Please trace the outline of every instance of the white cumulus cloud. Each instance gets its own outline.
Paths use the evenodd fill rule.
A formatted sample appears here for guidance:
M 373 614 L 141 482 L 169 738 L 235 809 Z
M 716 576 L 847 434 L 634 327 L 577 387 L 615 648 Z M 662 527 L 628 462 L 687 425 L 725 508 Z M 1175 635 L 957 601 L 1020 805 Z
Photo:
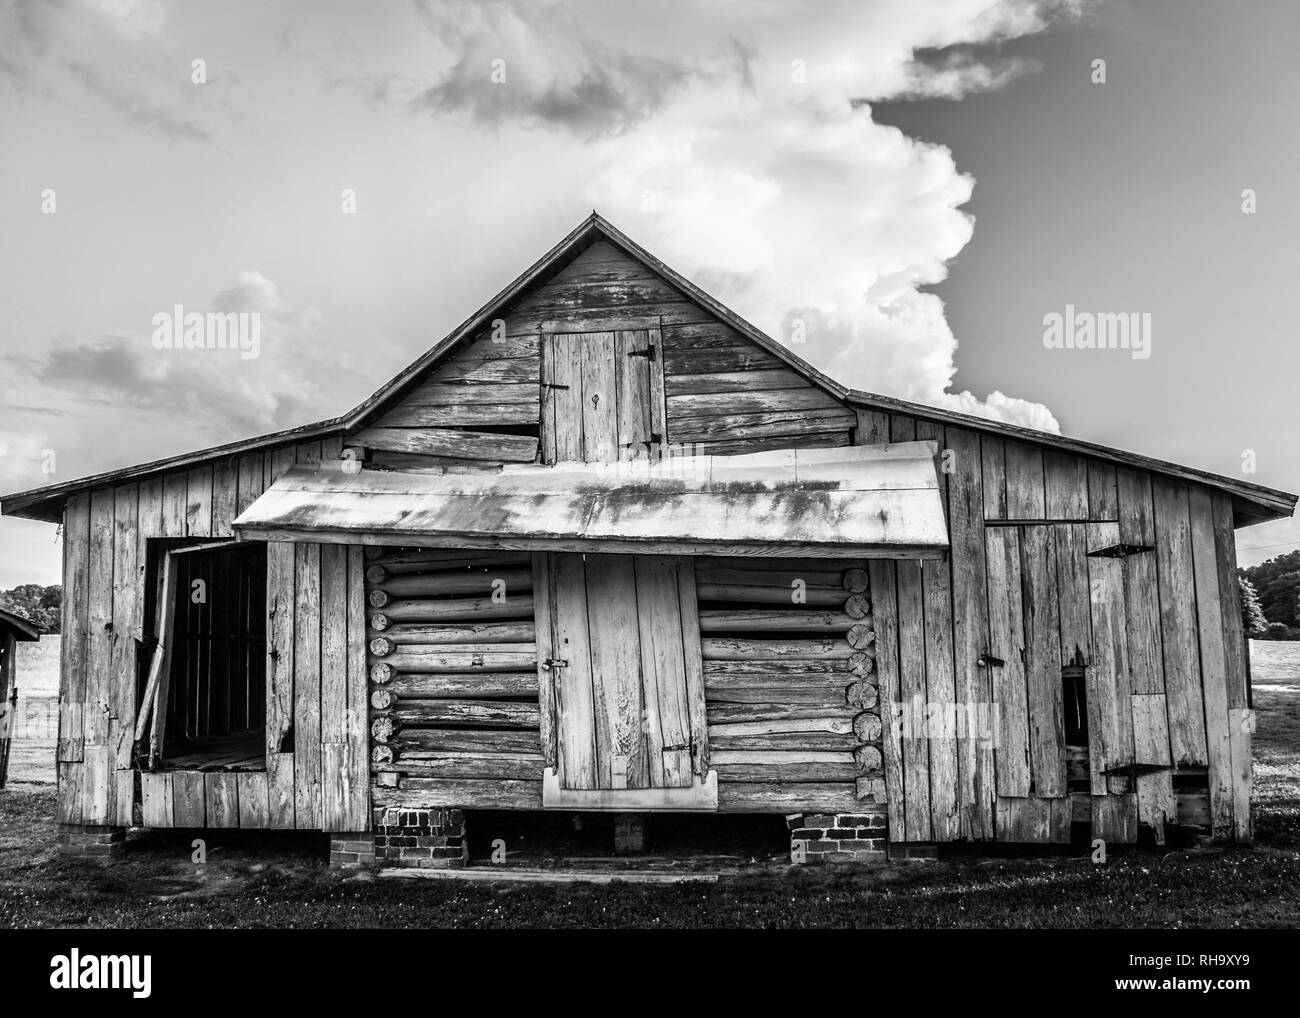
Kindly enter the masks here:
M 951 393 L 957 343 L 938 297 L 926 289 L 946 278 L 948 263 L 971 239 L 974 221 L 963 210 L 975 184 L 944 146 L 921 141 L 873 120 L 870 102 L 903 97 L 957 97 L 1002 86 L 1034 66 L 996 53 L 997 43 L 1043 30 L 1056 18 L 1074 13 L 1077 3 L 1023 0 L 861 2 L 838 0 L 796 10 L 782 5 L 745 6 L 675 2 L 611 15 L 591 0 L 536 5 L 497 0 L 483 4 L 427 4 L 425 14 L 449 52 L 446 70 L 415 105 L 499 125 L 505 122 L 571 133 L 589 149 L 584 186 L 590 205 L 763 330 L 786 342 L 800 329 L 806 341 L 792 348 L 829 374 L 855 387 L 1053 431 L 1058 424 L 1046 407 L 1002 394 Z M 486 85 L 482 68 L 494 58 L 503 59 L 508 81 Z

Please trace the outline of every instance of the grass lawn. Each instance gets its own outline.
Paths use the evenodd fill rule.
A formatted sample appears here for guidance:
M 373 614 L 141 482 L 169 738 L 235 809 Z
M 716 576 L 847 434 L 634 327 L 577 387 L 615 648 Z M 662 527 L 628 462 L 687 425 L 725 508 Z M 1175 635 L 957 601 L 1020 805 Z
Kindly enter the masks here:
M 136 832 L 127 857 L 107 865 L 58 859 L 54 851 L 54 796 L 48 767 L 30 745 L 15 754 L 22 780 L 0 795 L 0 927 L 381 927 L 387 928 L 620 927 L 696 928 L 909 927 L 1153 928 L 1294 927 L 1300 924 L 1300 644 L 1254 642 L 1252 648 L 1254 703 L 1259 715 L 1255 741 L 1255 815 L 1257 842 L 1254 848 L 1171 852 L 1111 851 L 1107 864 L 1093 864 L 1085 854 L 988 858 L 973 855 L 858 871 L 753 867 L 754 872 L 702 885 L 519 885 L 384 879 L 329 871 L 321 835 L 207 831 L 207 864 L 191 864 L 188 832 Z

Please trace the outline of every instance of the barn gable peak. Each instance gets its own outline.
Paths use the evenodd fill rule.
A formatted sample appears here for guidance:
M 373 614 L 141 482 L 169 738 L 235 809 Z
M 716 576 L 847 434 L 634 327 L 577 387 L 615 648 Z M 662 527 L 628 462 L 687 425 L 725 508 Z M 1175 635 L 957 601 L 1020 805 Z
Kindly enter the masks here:
M 493 322 L 506 323 L 508 331 L 595 331 L 600 327 L 642 328 L 664 319 L 664 303 L 689 305 L 696 314 L 675 308 L 682 325 L 689 316 L 701 323 L 713 320 L 737 332 L 740 342 L 752 343 L 784 366 L 836 398 L 846 399 L 850 391 L 748 322 L 644 248 L 594 210 L 573 230 L 442 340 L 343 417 L 351 428 L 372 420 L 434 366 L 455 356 L 478 338 L 490 334 Z M 563 299 L 529 303 L 529 296 L 547 284 L 560 280 L 585 260 L 604 260 L 612 265 L 607 273 L 588 274 L 574 286 L 607 287 L 602 308 L 583 315 L 568 314 Z M 626 264 L 620 269 L 608 253 L 616 252 Z M 639 279 L 630 275 L 628 265 L 643 269 Z

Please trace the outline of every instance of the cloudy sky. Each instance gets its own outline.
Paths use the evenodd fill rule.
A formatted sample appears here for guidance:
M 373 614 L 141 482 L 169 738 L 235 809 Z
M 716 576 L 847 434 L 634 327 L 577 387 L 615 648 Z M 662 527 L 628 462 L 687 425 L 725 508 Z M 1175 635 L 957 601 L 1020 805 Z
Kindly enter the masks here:
M 1287 489 L 1300 486 L 1300 445 L 1290 439 L 1297 354 L 1285 294 L 1295 291 L 1300 70 L 1293 57 L 1300 7 L 1286 0 L 820 0 L 667 0 L 663 2 L 167 2 L 163 0 L 0 0 L 0 491 L 13 491 L 304 423 L 347 410 L 477 308 L 594 208 L 751 321 L 780 338 L 795 317 L 811 324 L 803 355 L 848 385 L 1082 437 Z M 242 360 L 235 351 L 156 351 L 150 343 L 153 315 L 176 306 L 263 312 L 262 356 Z M 1044 349 L 1043 317 L 1070 304 L 1081 311 L 1150 313 L 1152 353 Z M 51 526 L 0 518 L 0 585 L 58 581 L 58 546 Z M 1239 533 L 1245 564 L 1294 548 L 1300 533 L 1289 521 Z

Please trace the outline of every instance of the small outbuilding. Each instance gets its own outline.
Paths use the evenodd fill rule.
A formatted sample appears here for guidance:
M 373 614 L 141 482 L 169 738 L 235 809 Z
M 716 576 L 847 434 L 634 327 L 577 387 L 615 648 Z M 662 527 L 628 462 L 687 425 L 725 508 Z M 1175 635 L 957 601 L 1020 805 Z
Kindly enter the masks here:
M 959 841 L 1065 843 L 1075 834 L 1124 844 L 1196 831 L 1220 841 L 1250 842 L 1252 711 L 1236 574 L 1234 529 L 1291 515 L 1297 496 L 1124 451 L 845 388 L 745 322 L 594 214 L 472 317 L 353 411 L 329 421 L 5 497 L 4 513 L 63 524 L 65 584 L 58 754 L 59 816 L 66 845 L 117 845 L 126 826 L 292 828 L 331 832 L 336 864 L 460 865 L 466 859 L 466 810 L 767 813 L 787 818 L 796 859 Z
M 18 642 L 35 642 L 40 640 L 40 628 L 25 618 L 0 608 L 0 789 L 6 785 L 11 745 L 14 735 L 17 717 L 17 674 L 16 663 Z

